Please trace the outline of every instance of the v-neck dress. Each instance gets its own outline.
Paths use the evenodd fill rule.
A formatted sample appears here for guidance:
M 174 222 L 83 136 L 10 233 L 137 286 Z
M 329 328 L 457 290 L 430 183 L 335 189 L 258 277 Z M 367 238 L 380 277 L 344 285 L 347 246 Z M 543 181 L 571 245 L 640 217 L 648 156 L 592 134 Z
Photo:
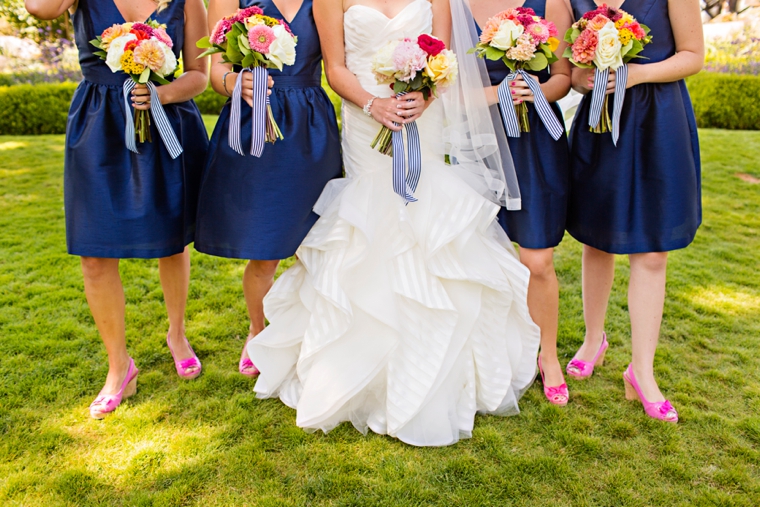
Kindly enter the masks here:
M 522 207 L 516 211 L 500 210 L 498 220 L 511 240 L 526 248 L 539 249 L 556 247 L 564 237 L 569 193 L 569 148 L 565 132 L 556 142 L 542 122 L 533 104 L 527 102 L 530 132 L 522 133 L 519 138 L 508 137 L 507 139 L 516 170 L 521 195 Z M 501 60 L 493 61 L 486 59 L 485 63 L 492 86 L 500 85 L 509 73 L 509 69 Z M 538 16 L 545 17 L 546 0 L 526 0 L 522 7 L 532 8 Z M 547 69 L 539 72 L 531 72 L 542 84 L 550 79 L 550 73 Z M 564 118 L 557 103 L 550 103 L 551 108 L 560 123 L 564 125 Z M 479 35 L 481 28 L 476 26 Z
M 193 101 L 164 105 L 167 116 L 184 150 L 178 158 L 172 159 L 156 130 L 155 121 L 151 122 L 151 143 L 137 143 L 139 154 L 129 151 L 125 144 L 126 123 L 122 87 L 128 77 L 122 72 L 114 73 L 94 52 L 98 50 L 88 42 L 114 24 L 125 23 L 113 0 L 80 0 L 72 18 L 83 78 L 74 94 L 68 117 L 65 150 L 64 177 L 64 195 L 68 252 L 75 255 L 108 258 L 160 258 L 180 253 L 193 240 L 199 183 L 208 144 L 208 136 L 198 109 Z M 164 10 L 150 17 L 164 24 L 173 42 L 173 52 L 178 58 L 184 43 L 184 0 L 172 0 Z
M 683 248 L 691 243 L 701 222 L 700 157 L 696 120 L 684 80 L 666 83 L 646 83 L 633 86 L 626 91 L 620 122 L 620 136 L 616 147 L 610 133 L 596 134 L 589 131 L 590 93 L 580 102 L 571 131 L 571 192 L 569 203 L 567 231 L 580 242 L 609 253 L 625 254 L 667 251 Z M 641 53 L 645 58 L 634 62 L 645 65 L 662 61 L 675 54 L 676 48 L 668 10 L 668 0 L 626 0 L 622 8 L 651 29 L 652 41 Z M 571 0 L 576 19 L 597 7 L 593 0 Z
M 261 260 L 283 259 L 293 255 L 318 218 L 312 209 L 327 182 L 342 175 L 340 140 L 334 108 L 321 86 L 322 66 L 321 47 L 312 12 L 312 0 L 304 0 L 300 9 L 289 25 L 298 38 L 295 65 L 283 67 L 283 71 L 269 70 L 275 84 L 270 99 L 273 115 L 285 138 L 265 145 L 262 156 L 257 158 L 249 154 L 252 130 L 251 108 L 243 101 L 241 109 L 241 141 L 245 155 L 241 156 L 229 147 L 230 102 L 224 106 L 214 131 L 201 187 L 198 212 L 198 226 L 195 248 L 201 252 L 222 257 Z M 282 19 L 282 15 L 271 0 L 241 0 L 240 8 L 256 5 L 262 8 L 266 15 Z

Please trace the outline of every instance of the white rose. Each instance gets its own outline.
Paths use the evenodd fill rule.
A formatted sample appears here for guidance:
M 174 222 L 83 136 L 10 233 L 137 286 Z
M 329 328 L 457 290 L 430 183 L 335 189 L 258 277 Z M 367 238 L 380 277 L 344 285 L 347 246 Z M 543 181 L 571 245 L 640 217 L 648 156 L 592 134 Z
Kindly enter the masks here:
M 610 21 L 598 32 L 598 44 L 593 61 L 597 68 L 601 70 L 610 69 L 616 69 L 623 65 L 621 50 L 622 46 L 619 39 L 619 35 L 614 23 Z
M 385 45 L 373 56 L 372 63 L 372 69 L 379 84 L 391 84 L 394 80 L 394 75 L 396 70 L 394 65 L 393 56 L 394 51 L 398 45 L 400 41 L 391 41 Z
M 160 43 L 160 46 L 163 52 L 164 56 L 164 63 L 158 73 L 163 77 L 165 77 L 174 73 L 177 67 L 177 61 L 175 56 L 172 50 L 165 43 Z
M 279 70 L 282 70 L 283 65 L 292 65 L 295 63 L 296 53 L 295 49 L 296 42 L 293 36 L 289 34 L 283 26 L 278 24 L 271 28 L 275 35 L 275 39 L 270 46 L 267 56 L 270 61 L 276 65 Z
M 131 33 L 123 36 L 118 37 L 111 42 L 107 51 L 106 65 L 115 73 L 121 71 L 121 59 L 125 51 L 124 48 L 126 43 L 137 38 L 135 35 Z
M 523 34 L 524 30 L 523 26 L 517 24 L 510 20 L 504 20 L 489 44 L 492 46 L 505 51 L 513 47 L 518 37 Z

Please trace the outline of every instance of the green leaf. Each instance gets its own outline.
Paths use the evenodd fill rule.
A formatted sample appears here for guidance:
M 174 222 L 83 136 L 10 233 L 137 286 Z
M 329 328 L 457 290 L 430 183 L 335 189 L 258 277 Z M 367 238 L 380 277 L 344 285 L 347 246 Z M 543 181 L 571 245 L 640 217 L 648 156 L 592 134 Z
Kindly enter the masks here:
M 247 36 L 245 34 L 241 34 L 238 38 L 238 45 L 240 50 L 246 49 L 250 51 L 250 43 Z
M 90 44 L 99 49 L 102 49 L 100 37 L 96 37 L 98 38 L 89 41 Z
M 565 49 L 562 56 L 565 58 L 572 60 L 573 55 L 572 48 L 568 46 Z
M 93 53 L 93 54 L 102 58 L 102 59 L 106 59 L 107 57 L 107 52 L 105 51 L 97 51 Z
M 225 51 L 220 51 L 217 47 L 213 47 L 208 49 L 199 55 L 197 58 L 202 58 L 210 55 L 219 53 Z
M 253 53 L 248 53 L 243 59 L 241 63 L 241 66 L 245 68 L 253 66 L 256 60 Z
M 566 31 L 564 38 L 564 41 L 568 43 L 568 44 L 572 44 L 579 36 L 581 32 L 578 28 L 572 27 Z
M 209 37 L 207 36 L 196 42 L 196 47 L 201 48 L 211 48 L 214 46 L 211 42 Z
M 406 83 L 404 83 L 400 81 L 395 81 L 393 87 L 394 94 L 397 94 L 402 92 L 405 91 L 406 87 Z
M 517 65 L 515 61 L 505 57 L 501 59 L 509 69 L 513 72 L 517 69 Z
M 147 83 L 150 77 L 151 73 L 151 69 L 146 67 L 144 71 L 140 74 L 138 81 L 139 83 L 143 84 Z
M 163 85 L 171 83 L 166 79 L 158 74 L 154 73 L 156 72 L 151 72 L 150 75 L 150 80 L 157 83 Z
M 546 56 L 542 53 L 536 53 L 532 59 L 525 64 L 525 68 L 531 70 L 536 71 L 540 71 L 546 69 L 548 65 L 548 60 Z
M 485 51 L 485 56 L 488 60 L 497 61 L 503 58 L 506 52 L 498 49 L 488 46 Z

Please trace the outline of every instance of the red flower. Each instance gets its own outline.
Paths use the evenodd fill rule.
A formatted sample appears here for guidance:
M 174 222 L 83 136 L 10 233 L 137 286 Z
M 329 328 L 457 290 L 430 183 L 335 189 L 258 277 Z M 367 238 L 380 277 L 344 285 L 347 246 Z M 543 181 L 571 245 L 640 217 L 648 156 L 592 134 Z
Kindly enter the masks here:
M 521 14 L 531 16 L 535 16 L 536 14 L 534 10 L 531 8 L 519 7 L 515 9 L 519 14 Z
M 138 44 L 138 40 L 131 40 L 126 43 L 124 48 L 125 52 L 128 51 L 132 50 L 132 51 L 136 48 Z
M 535 22 L 532 16 L 527 14 L 521 14 L 517 16 L 517 20 L 523 27 L 527 27 Z
M 444 43 L 438 39 L 427 34 L 422 34 L 417 38 L 417 43 L 422 50 L 426 52 L 430 56 L 435 56 L 442 52 L 446 47 Z
M 233 22 L 242 22 L 246 19 L 254 15 L 263 15 L 263 10 L 256 6 L 252 6 L 247 8 L 239 10 L 233 18 Z
M 142 23 L 134 23 L 129 32 L 133 34 L 140 40 L 150 39 L 153 35 L 153 31 L 152 27 Z

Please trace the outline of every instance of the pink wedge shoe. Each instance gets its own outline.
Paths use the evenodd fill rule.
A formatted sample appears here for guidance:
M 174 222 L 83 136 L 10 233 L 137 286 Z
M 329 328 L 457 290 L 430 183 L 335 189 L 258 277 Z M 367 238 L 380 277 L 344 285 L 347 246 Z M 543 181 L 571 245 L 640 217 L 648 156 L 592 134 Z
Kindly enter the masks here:
M 183 337 L 188 347 L 192 353 L 193 357 L 183 360 L 178 361 L 172 349 L 170 342 L 169 336 L 167 333 L 167 344 L 173 359 L 178 376 L 182 378 L 190 380 L 199 376 L 202 369 L 202 365 L 186 337 Z M 195 371 L 188 371 L 195 367 Z
M 566 406 L 569 399 L 569 393 L 567 384 L 563 383 L 558 386 L 547 386 L 544 379 L 544 373 L 542 369 L 540 355 L 538 358 L 538 366 L 543 386 L 544 393 L 549 402 L 558 406 Z
M 250 358 L 240 359 L 239 366 L 239 373 L 252 378 L 256 376 L 260 373 Z
M 627 400 L 640 400 L 646 413 L 649 417 L 667 422 L 678 423 L 678 414 L 676 410 L 668 400 L 661 402 L 649 402 L 643 395 L 637 382 L 633 372 L 632 365 L 629 365 L 623 375 L 625 386 L 625 396 Z
M 133 359 L 130 358 L 130 362 L 126 377 L 123 382 L 119 391 L 114 395 L 109 395 L 99 394 L 97 398 L 92 402 L 89 408 L 91 417 L 98 420 L 102 419 L 109 413 L 114 411 L 121 403 L 124 399 L 128 398 L 136 393 L 136 382 L 139 371 L 135 366 Z
M 603 333 L 603 341 L 593 360 L 589 362 L 578 359 L 574 357 L 568 364 L 566 370 L 567 374 L 578 379 L 584 379 L 590 377 L 593 373 L 595 366 L 603 366 L 605 354 L 608 347 L 608 343 L 606 333 Z

